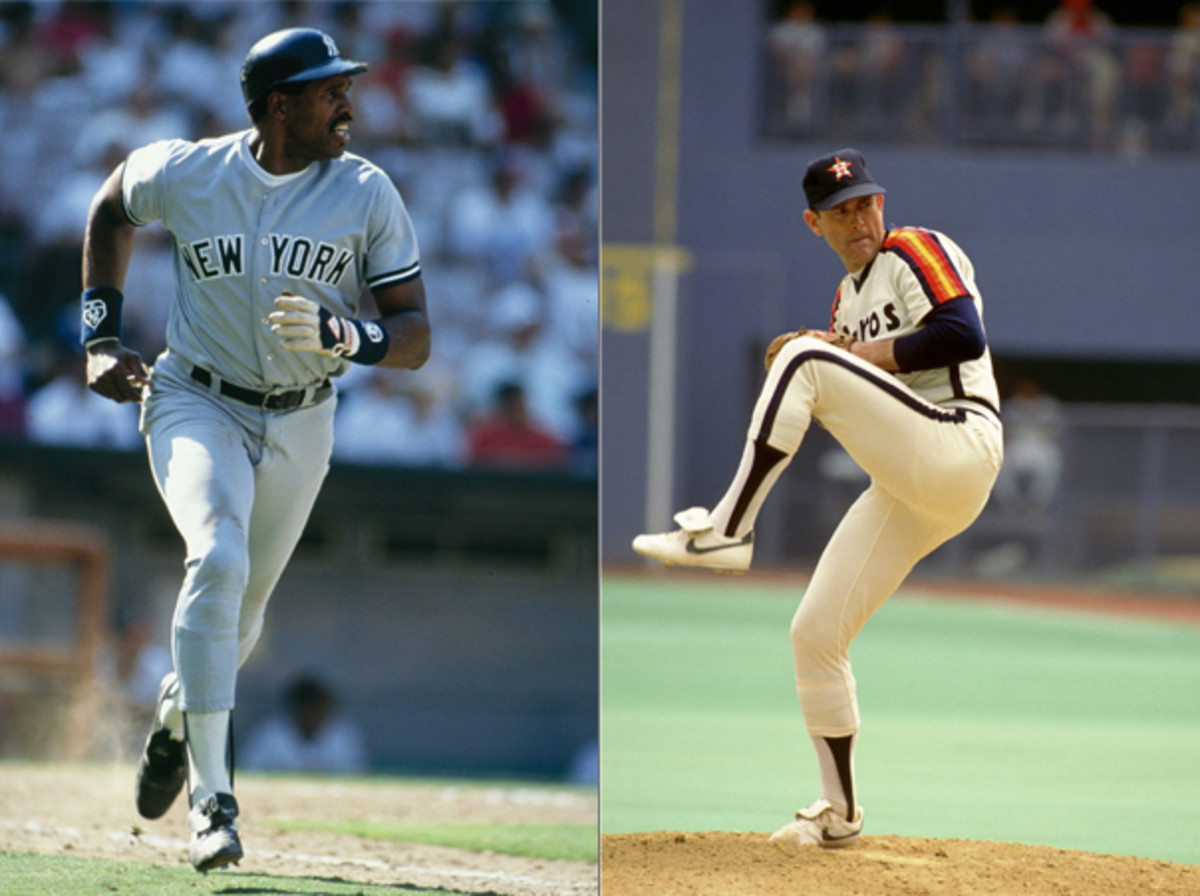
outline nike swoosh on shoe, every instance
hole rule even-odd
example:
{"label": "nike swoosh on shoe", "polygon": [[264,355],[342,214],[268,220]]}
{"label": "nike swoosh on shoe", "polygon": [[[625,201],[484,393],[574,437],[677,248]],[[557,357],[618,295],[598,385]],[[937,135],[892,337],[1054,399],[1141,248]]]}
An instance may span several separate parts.
{"label": "nike swoosh on shoe", "polygon": [[686,551],[691,554],[706,554],[740,547],[750,543],[753,539],[752,533],[748,533],[740,539],[733,543],[702,548],[697,546],[694,540],[689,540],[686,544]]}
{"label": "nike swoosh on shoe", "polygon": [[857,831],[848,833],[844,835],[836,836],[830,834],[827,829],[822,829],[822,838],[824,842],[836,842],[849,839],[860,836],[860,832]]}

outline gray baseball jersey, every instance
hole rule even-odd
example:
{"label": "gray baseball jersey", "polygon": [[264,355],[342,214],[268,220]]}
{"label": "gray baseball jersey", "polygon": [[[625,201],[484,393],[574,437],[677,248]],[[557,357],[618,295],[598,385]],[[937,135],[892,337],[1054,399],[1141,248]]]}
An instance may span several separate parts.
{"label": "gray baseball jersey", "polygon": [[159,220],[175,239],[176,296],[168,318],[167,345],[174,352],[232,382],[260,390],[303,387],[344,372],[349,362],[308,352],[284,351],[264,320],[283,290],[313,299],[335,314],[357,318],[363,286],[376,290],[420,275],[417,239],[403,201],[388,176],[367,160],[352,154],[312,164],[299,173],[277,176],[264,171],[251,156],[249,130],[213,139],[160,141],[134,151],[127,159],[121,188],[126,215],[138,226]]}

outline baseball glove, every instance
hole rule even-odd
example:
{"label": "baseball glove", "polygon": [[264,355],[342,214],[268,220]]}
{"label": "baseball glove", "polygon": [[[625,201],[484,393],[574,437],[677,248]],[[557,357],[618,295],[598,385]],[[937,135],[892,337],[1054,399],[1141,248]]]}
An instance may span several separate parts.
{"label": "baseball glove", "polygon": [[844,334],[830,331],[816,331],[802,327],[798,330],[784,333],[775,337],[768,346],[765,357],[765,368],[769,371],[776,357],[784,345],[797,337],[809,334],[817,336],[826,342],[844,349],[849,349],[852,339]]}

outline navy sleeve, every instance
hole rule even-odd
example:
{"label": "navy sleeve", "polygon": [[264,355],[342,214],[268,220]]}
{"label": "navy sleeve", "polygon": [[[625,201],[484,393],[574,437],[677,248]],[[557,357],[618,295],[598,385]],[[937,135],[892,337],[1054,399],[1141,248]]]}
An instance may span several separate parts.
{"label": "navy sleeve", "polygon": [[986,347],[986,341],[981,322],[972,297],[962,296],[940,304],[926,316],[920,329],[913,333],[896,339],[893,346],[894,356],[901,372],[906,372],[946,367],[981,357]]}

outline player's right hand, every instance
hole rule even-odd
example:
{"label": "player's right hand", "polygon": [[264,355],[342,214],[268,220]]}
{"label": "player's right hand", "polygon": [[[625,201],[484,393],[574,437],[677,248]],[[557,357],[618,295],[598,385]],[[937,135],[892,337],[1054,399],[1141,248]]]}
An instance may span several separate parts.
{"label": "player's right hand", "polygon": [[116,340],[112,339],[94,343],[86,349],[87,359],[87,384],[90,389],[104,397],[120,403],[142,401],[144,387],[150,385],[151,372],[137,352],[126,347]]}

